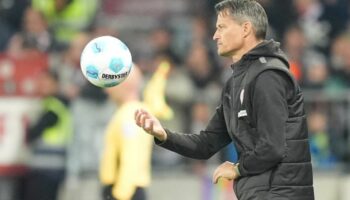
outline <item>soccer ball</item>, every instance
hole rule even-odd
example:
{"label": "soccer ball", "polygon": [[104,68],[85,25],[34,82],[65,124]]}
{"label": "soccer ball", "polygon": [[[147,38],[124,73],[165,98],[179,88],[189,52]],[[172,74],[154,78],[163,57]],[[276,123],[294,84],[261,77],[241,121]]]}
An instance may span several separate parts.
{"label": "soccer ball", "polygon": [[128,76],[131,71],[133,65],[132,58],[131,54],[127,46],[120,40],[114,37],[110,36],[102,36],[91,40],[84,48],[81,55],[80,63],[82,72],[85,78],[94,85],[105,88],[106,87],[112,87],[117,85],[124,81]]}

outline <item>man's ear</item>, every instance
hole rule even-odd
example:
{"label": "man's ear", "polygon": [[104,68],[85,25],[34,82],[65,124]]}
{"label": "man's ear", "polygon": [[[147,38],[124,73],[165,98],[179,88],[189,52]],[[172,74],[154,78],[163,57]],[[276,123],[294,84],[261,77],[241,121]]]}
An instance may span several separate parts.
{"label": "man's ear", "polygon": [[251,22],[249,21],[245,21],[247,22],[243,22],[242,27],[243,25],[243,35],[244,33],[243,37],[245,38],[249,36],[249,35],[253,33],[253,26]]}

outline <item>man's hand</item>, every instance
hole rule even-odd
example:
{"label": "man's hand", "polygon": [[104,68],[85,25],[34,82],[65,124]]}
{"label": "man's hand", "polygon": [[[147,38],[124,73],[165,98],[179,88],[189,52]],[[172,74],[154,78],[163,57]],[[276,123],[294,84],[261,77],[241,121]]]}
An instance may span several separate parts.
{"label": "man's hand", "polygon": [[158,119],[148,112],[142,109],[140,109],[135,112],[135,121],[137,125],[145,130],[146,132],[155,137],[159,140],[161,141],[165,141],[167,139],[167,135],[166,132],[162,126]]}
{"label": "man's hand", "polygon": [[233,163],[226,161],[218,167],[216,169],[214,172],[212,181],[213,181],[214,184],[216,184],[220,178],[224,178],[228,180],[233,180],[239,177],[238,169],[238,165],[236,165]]}

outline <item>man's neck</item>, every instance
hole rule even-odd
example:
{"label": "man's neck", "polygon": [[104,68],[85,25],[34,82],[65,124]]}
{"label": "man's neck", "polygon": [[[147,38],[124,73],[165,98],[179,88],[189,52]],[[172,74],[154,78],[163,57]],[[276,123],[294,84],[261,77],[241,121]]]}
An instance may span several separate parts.
{"label": "man's neck", "polygon": [[254,40],[250,42],[249,42],[241,48],[241,50],[234,55],[233,54],[232,59],[233,63],[235,63],[239,61],[243,56],[253,49],[262,42],[265,40]]}

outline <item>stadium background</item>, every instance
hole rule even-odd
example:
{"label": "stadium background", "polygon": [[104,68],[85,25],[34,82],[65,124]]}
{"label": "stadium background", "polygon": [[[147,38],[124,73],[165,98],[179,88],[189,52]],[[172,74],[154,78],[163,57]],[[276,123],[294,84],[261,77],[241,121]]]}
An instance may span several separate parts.
{"label": "stadium background", "polygon": [[[172,68],[166,88],[166,97],[175,112],[175,116],[172,120],[163,122],[167,127],[184,132],[197,132],[204,127],[216,105],[222,85],[230,73],[229,60],[218,57],[212,40],[215,24],[214,0],[82,0],[72,0],[77,6],[65,15],[53,16],[46,3],[51,0],[0,0],[0,200],[9,200],[18,199],[16,192],[18,181],[25,171],[28,148],[26,144],[26,128],[35,118],[39,110],[39,100],[36,94],[35,77],[40,70],[50,68],[59,72],[61,90],[71,101],[71,110],[73,117],[75,146],[70,151],[66,180],[63,186],[60,199],[97,199],[92,197],[98,193],[99,185],[97,178],[98,162],[102,147],[103,130],[111,115],[114,108],[101,90],[92,86],[82,77],[79,66],[79,58],[81,50],[88,40],[99,35],[113,35],[124,41],[129,47],[133,55],[134,62],[138,64],[148,78],[160,61],[165,59],[171,62]],[[350,113],[350,30],[349,24],[350,4],[348,0],[259,0],[266,9],[270,23],[268,37],[282,42],[282,47],[290,59],[291,70],[301,85],[304,92],[309,126],[315,185],[316,199],[339,200],[350,199]],[[153,170],[152,183],[147,193],[150,199],[179,199],[190,200],[231,199],[231,184],[226,182],[213,186],[210,181],[211,174],[217,165],[223,161],[236,159],[232,145],[226,148],[207,161],[197,161],[189,159],[154,146],[152,164]],[[33,7],[40,10],[44,15],[38,15],[36,11],[29,9]]]}

